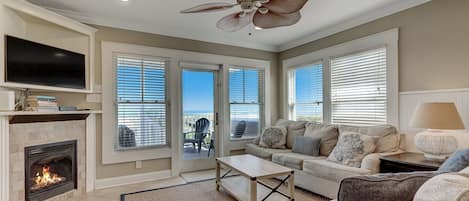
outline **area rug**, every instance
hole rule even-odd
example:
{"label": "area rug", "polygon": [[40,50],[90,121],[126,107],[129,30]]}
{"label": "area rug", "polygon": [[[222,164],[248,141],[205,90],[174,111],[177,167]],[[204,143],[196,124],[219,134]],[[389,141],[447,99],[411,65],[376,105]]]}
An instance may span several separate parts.
{"label": "area rug", "polygon": [[[186,184],[167,187],[164,188],[152,189],[130,193],[122,194],[121,197],[121,201],[237,201],[222,189],[220,191],[216,191],[216,187],[214,178],[209,180],[199,181]],[[326,198],[304,190],[296,188],[295,195],[297,201],[329,201],[330,199]],[[270,186],[274,186],[280,182],[278,180],[270,179],[262,181]],[[279,189],[280,192],[285,193],[287,192],[287,185],[282,185]],[[279,194],[274,194],[274,196],[269,197],[266,201],[275,201]]]}

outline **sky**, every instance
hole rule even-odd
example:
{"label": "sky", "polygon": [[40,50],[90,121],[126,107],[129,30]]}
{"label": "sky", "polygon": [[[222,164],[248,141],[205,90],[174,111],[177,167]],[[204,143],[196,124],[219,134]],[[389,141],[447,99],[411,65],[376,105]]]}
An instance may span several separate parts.
{"label": "sky", "polygon": [[184,112],[213,112],[214,102],[214,72],[195,71],[183,70],[183,108]]}

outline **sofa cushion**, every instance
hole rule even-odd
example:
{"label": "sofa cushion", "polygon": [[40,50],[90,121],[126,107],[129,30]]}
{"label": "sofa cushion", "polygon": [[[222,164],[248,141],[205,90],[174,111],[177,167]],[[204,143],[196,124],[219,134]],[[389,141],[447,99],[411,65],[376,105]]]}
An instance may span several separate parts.
{"label": "sofa cushion", "polygon": [[303,170],[303,161],[306,160],[323,160],[327,157],[321,156],[312,156],[296,153],[276,153],[272,155],[272,162],[291,168],[299,170]]}
{"label": "sofa cushion", "polygon": [[364,135],[357,133],[349,132],[351,133],[346,133],[341,135],[338,142],[336,146],[332,152],[329,156],[327,160],[340,164],[349,166],[354,167],[360,168],[363,158],[367,155],[373,153],[376,147],[375,138],[370,136]]}
{"label": "sofa cushion", "polygon": [[464,150],[459,150],[452,154],[450,158],[449,158],[442,164],[438,170],[438,171],[443,172],[456,172],[460,171],[469,166],[469,149],[462,149]]}
{"label": "sofa cushion", "polygon": [[250,154],[267,160],[271,160],[274,153],[288,153],[292,151],[288,149],[276,149],[264,148],[254,144],[247,144],[245,150],[247,154]]}
{"label": "sofa cushion", "polygon": [[399,150],[400,146],[400,139],[401,135],[400,135],[395,127],[391,125],[385,125],[365,127],[351,126],[343,125],[339,125],[339,134],[350,132],[357,132],[366,135],[377,137],[380,137],[376,144],[376,148],[375,152],[377,153],[394,152]]}
{"label": "sofa cushion", "polygon": [[307,136],[315,138],[319,138],[321,139],[320,146],[320,154],[324,156],[328,156],[332,151],[336,145],[336,144],[338,140],[338,130],[335,126],[318,123],[314,122],[311,122],[306,124],[305,136]]}
{"label": "sofa cushion", "polygon": [[270,127],[265,129],[261,136],[259,146],[266,148],[283,149],[287,148],[286,147],[286,138],[287,132],[285,127],[282,127],[279,126],[275,127]]}
{"label": "sofa cushion", "polygon": [[445,174],[441,174],[430,179],[423,184],[419,189],[415,195],[414,201],[465,201],[469,200],[469,175],[462,173],[447,173]]}
{"label": "sofa cushion", "polygon": [[303,171],[304,171],[316,177],[317,177],[338,182],[347,177],[352,176],[367,175],[372,174],[372,171],[370,170],[359,168],[351,167],[335,163],[330,161],[324,160],[303,160]]}
{"label": "sofa cushion", "polygon": [[341,201],[370,201],[374,200],[385,201],[411,201],[421,185],[431,178],[439,174],[436,172],[430,172],[397,173],[376,174],[363,176],[347,177],[341,181],[337,199]]}
{"label": "sofa cushion", "polygon": [[320,138],[314,138],[306,136],[296,136],[294,146],[293,144],[292,152],[296,153],[303,154],[311,156],[319,156],[320,146]]}

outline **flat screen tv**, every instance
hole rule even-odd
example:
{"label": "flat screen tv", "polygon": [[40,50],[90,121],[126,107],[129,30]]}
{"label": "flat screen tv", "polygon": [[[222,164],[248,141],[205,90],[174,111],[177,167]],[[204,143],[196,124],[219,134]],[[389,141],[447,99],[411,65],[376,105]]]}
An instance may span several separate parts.
{"label": "flat screen tv", "polygon": [[5,36],[5,81],[15,83],[37,85],[55,87],[78,89],[86,89],[86,78],[85,55],[58,48],[45,45],[11,36]]}

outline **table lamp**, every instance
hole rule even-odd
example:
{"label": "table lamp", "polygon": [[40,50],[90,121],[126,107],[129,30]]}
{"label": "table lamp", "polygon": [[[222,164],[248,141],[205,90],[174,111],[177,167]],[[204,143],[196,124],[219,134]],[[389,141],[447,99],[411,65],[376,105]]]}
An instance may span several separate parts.
{"label": "table lamp", "polygon": [[423,152],[426,159],[433,161],[443,161],[452,153],[457,150],[458,144],[456,138],[450,134],[447,130],[459,130],[466,129],[454,103],[421,103],[415,111],[412,119],[410,125],[415,128],[423,128],[428,130],[418,133],[415,137],[415,143],[417,148]]}

